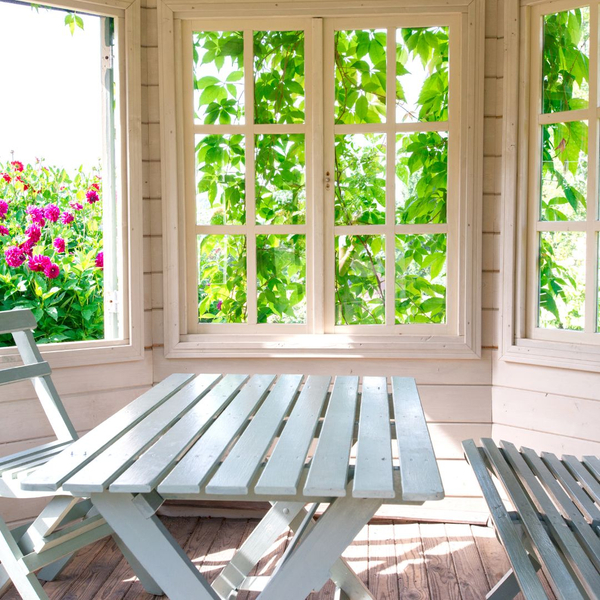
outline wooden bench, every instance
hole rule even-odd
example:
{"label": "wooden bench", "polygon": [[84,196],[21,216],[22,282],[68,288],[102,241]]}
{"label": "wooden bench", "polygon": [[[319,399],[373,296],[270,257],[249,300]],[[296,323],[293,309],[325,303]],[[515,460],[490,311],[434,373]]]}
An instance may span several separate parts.
{"label": "wooden bench", "polygon": [[[20,489],[23,479],[72,446],[78,437],[52,381],[50,366],[43,359],[31,331],[38,325],[30,310],[14,310],[0,313],[0,334],[12,334],[23,364],[0,369],[0,383],[2,394],[6,396],[6,385],[24,381],[31,381],[57,439],[52,442],[11,455],[0,459],[0,497],[14,498],[51,497],[50,502],[33,522],[10,530],[0,517],[0,596],[12,581],[22,598],[48,600],[40,580],[50,581],[59,574],[75,551],[108,535],[115,534],[88,499],[80,500],[64,490],[29,492]],[[114,538],[148,591],[158,591],[157,587],[131,555],[120,539]],[[163,399],[176,392],[183,384],[172,380],[163,391]],[[33,572],[42,569],[37,577]]]}
{"label": "wooden bench", "polygon": [[[521,590],[526,599],[544,599],[549,598],[536,573],[541,567],[557,598],[568,600],[600,599],[600,462],[597,457],[587,456],[582,461],[566,454],[560,460],[555,454],[543,453],[540,457],[535,451],[523,447],[520,451],[511,443],[502,441],[499,448],[491,439],[481,439],[482,446],[478,447],[473,439],[462,442],[465,455],[477,478],[490,511],[497,533],[507,552],[512,568],[485,597],[500,600],[512,598]],[[515,511],[507,509],[491,476],[498,479]]]}

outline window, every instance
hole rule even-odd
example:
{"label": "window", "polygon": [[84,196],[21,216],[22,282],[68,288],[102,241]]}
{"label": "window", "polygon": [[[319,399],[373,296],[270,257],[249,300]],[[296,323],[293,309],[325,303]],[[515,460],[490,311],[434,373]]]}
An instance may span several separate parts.
{"label": "window", "polygon": [[598,341],[598,249],[600,226],[598,218],[598,110],[597,87],[598,61],[597,57],[598,29],[597,20],[590,12],[597,12],[597,6],[575,6],[559,12],[548,6],[534,9],[531,53],[533,82],[531,98],[530,147],[530,238],[529,332],[531,337],[540,339],[587,342]]}
{"label": "window", "polygon": [[139,242],[129,236],[128,227],[137,226],[136,209],[127,202],[140,183],[140,140],[130,133],[126,119],[137,103],[131,93],[124,94],[133,56],[139,49],[125,51],[126,23],[139,22],[139,11],[78,3],[77,8],[42,6],[0,1],[0,45],[3,55],[19,57],[6,65],[12,91],[0,98],[0,120],[3,133],[0,139],[0,309],[30,308],[38,321],[35,337],[59,361],[62,350],[87,349],[68,364],[141,357],[141,328],[132,333],[142,317],[130,315],[139,298],[130,286],[142,275],[128,263],[129,251]]}
{"label": "window", "polygon": [[[414,355],[428,350],[454,356],[476,356],[479,348],[473,281],[478,277],[477,256],[472,236],[475,229],[474,193],[480,184],[480,171],[473,151],[480,143],[481,124],[470,126],[481,114],[480,100],[467,92],[467,84],[482,74],[476,67],[468,71],[470,34],[466,10],[437,15],[389,15],[373,18],[184,19],[174,54],[180,53],[180,83],[172,82],[174,95],[180,99],[179,128],[162,123],[167,140],[172,129],[182,132],[174,147],[183,150],[180,184],[185,205],[170,207],[183,212],[185,275],[178,284],[186,309],[165,315],[167,356],[195,352],[268,352],[274,348],[307,353],[328,349]],[[170,190],[176,184],[167,166],[163,172]],[[176,298],[168,274],[164,293]],[[162,160],[172,151],[166,143]]]}

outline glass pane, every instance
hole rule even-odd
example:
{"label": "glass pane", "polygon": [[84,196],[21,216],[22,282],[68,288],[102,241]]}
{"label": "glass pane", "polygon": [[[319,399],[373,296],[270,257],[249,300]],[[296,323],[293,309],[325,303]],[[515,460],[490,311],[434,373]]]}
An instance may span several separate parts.
{"label": "glass pane", "polygon": [[257,308],[257,315],[258,323],[304,323],[306,319],[306,244],[304,235],[258,235],[256,239],[257,253],[257,289],[258,293]]}
{"label": "glass pane", "polygon": [[196,191],[197,225],[204,225],[245,224],[245,152],[244,135],[196,135]]}
{"label": "glass pane", "polygon": [[598,332],[600,332],[600,235],[598,235],[597,262],[598,260],[597,279],[597,284],[598,290],[596,310],[597,321],[596,330]]}
{"label": "glass pane", "polygon": [[588,153],[587,149],[588,137],[588,126],[586,121],[576,121],[542,126],[541,220],[547,221],[586,220],[586,208]]}
{"label": "glass pane", "polygon": [[396,149],[396,222],[407,224],[446,223],[448,144],[448,134],[444,132],[421,132],[410,134],[398,134]]}
{"label": "glass pane", "polygon": [[396,30],[396,122],[435,121],[444,121],[448,119],[449,91],[448,84],[449,58],[448,27],[431,27],[427,28],[405,28]]}
{"label": "glass pane", "polygon": [[540,291],[539,304],[539,327],[561,329],[582,330],[584,326],[585,274],[585,232],[542,232],[540,236],[540,242],[539,287]]}
{"label": "glass pane", "polygon": [[336,236],[336,258],[335,307],[336,325],[379,324],[385,324],[385,308],[384,304],[385,280],[385,236],[362,235]]}
{"label": "glass pane", "polygon": [[255,163],[256,183],[256,224],[305,224],[306,185],[305,178],[305,147],[303,134],[267,134],[255,136],[255,151],[256,159]]}
{"label": "glass pane", "polygon": [[217,124],[244,123],[244,81],[243,58],[243,32],[206,31],[193,33],[193,66],[195,123]]}
{"label": "glass pane", "polygon": [[335,31],[335,123],[381,123],[386,121],[386,32],[382,30]]}
{"label": "glass pane", "polygon": [[260,124],[283,123],[303,123],[305,118],[305,92],[304,31],[255,31],[254,36],[254,97],[255,123]]}
{"label": "glass pane", "polygon": [[542,61],[543,112],[546,113],[587,108],[589,96],[589,35],[590,17],[589,6],[544,16],[544,43]]}
{"label": "glass pane", "polygon": [[446,234],[441,234],[422,235],[397,235],[395,244],[396,248],[396,287],[395,324],[420,323],[443,323],[446,319]]}
{"label": "glass pane", "polygon": [[386,155],[385,134],[355,134],[335,136],[335,225],[385,224]]}
{"label": "glass pane", "polygon": [[198,282],[198,317],[200,323],[242,323],[247,322],[246,237],[242,235],[199,235],[197,239],[198,247],[198,267],[199,271]]}

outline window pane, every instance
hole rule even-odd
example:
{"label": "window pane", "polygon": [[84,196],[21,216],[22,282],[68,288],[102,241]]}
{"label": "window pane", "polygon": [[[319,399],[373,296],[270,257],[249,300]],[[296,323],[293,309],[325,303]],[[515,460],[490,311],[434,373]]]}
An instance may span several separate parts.
{"label": "window pane", "polygon": [[588,137],[588,126],[586,120],[542,126],[541,220],[547,221],[586,220],[586,208],[588,153],[587,149]]}
{"label": "window pane", "polygon": [[446,319],[446,234],[433,234],[431,235],[396,235],[396,297],[395,320],[396,324],[419,323],[443,323]]}
{"label": "window pane", "polygon": [[335,225],[385,224],[386,151],[384,134],[335,135]]}
{"label": "window pane", "polygon": [[255,164],[256,182],[256,224],[305,224],[306,187],[305,176],[305,147],[303,134],[267,134],[255,136],[256,154]]}
{"label": "window pane", "polygon": [[306,319],[306,247],[304,235],[258,235],[256,239],[257,253],[257,290],[258,294],[257,307],[258,313],[257,317],[258,323],[304,323]]}
{"label": "window pane", "polygon": [[448,27],[430,27],[428,28],[410,28],[398,29],[396,33],[396,118],[397,122],[432,121],[444,121],[448,119],[448,49]]}
{"label": "window pane", "polygon": [[246,242],[246,237],[242,235],[199,235],[197,239],[198,243],[198,266],[199,272],[198,283],[198,317],[200,323],[242,323],[247,321]]}
{"label": "window pane", "polygon": [[540,236],[540,242],[539,287],[540,291],[539,302],[539,327],[578,330],[582,330],[584,326],[585,274],[585,233],[579,232],[542,232]]}
{"label": "window pane", "polygon": [[197,225],[204,225],[245,224],[245,152],[244,135],[196,135],[196,193]]}
{"label": "window pane", "polygon": [[244,81],[243,58],[243,32],[206,31],[193,33],[193,66],[195,123],[217,124],[244,123]]}
{"label": "window pane", "polygon": [[384,292],[385,288],[385,236],[362,235],[336,236],[336,269],[335,302],[336,325],[377,324],[385,324]]}
{"label": "window pane", "polygon": [[255,31],[254,36],[254,98],[255,124],[283,123],[303,123],[305,116],[305,92],[304,31]]}
{"label": "window pane", "polygon": [[396,222],[412,224],[429,223],[446,223],[448,144],[448,134],[444,132],[423,132],[411,134],[397,134],[396,159]]}
{"label": "window pane", "polygon": [[383,123],[386,119],[386,32],[382,30],[335,31],[335,123]]}
{"label": "window pane", "polygon": [[544,16],[544,43],[542,63],[543,91],[543,112],[546,113],[587,108],[589,96],[589,33],[590,19],[589,6]]}
{"label": "window pane", "polygon": [[598,290],[596,310],[597,321],[596,330],[600,333],[600,235],[598,235],[598,246],[597,251],[598,249],[597,258],[598,263],[597,276],[597,284]]}

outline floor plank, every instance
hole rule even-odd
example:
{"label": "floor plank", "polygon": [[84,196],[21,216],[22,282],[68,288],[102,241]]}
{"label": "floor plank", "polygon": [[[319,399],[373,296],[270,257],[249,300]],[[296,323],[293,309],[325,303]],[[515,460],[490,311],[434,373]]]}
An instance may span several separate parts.
{"label": "floor plank", "polygon": [[[483,597],[508,569],[508,560],[492,528],[470,525],[401,523],[389,524],[375,523],[365,527],[344,555],[353,569],[378,600],[472,600]],[[53,600],[163,600],[146,593],[110,538],[80,551],[57,580],[44,585]],[[255,519],[166,518],[162,520],[200,571],[212,581],[258,523]],[[255,575],[270,575],[292,537],[289,531],[276,541],[254,570]],[[310,595],[308,600],[334,600],[335,586],[329,581],[323,589]],[[18,594],[11,587],[1,600],[19,600]],[[255,600],[257,594],[240,592],[237,600]]]}

